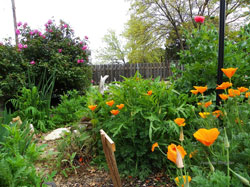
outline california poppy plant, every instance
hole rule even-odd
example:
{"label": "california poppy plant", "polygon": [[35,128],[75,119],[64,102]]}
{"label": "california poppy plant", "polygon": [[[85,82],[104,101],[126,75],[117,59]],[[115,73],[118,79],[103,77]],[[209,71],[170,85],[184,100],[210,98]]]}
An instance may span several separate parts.
{"label": "california poppy plant", "polygon": [[198,92],[202,94],[207,90],[207,86],[203,87],[201,86],[193,86],[197,91],[198,89]]}
{"label": "california poppy plant", "polygon": [[235,73],[238,68],[226,68],[228,69],[221,68],[221,69],[226,76],[230,79],[231,79],[231,78]]}
{"label": "california poppy plant", "polygon": [[147,96],[148,94],[149,96],[152,95],[152,90],[150,90],[147,92]]}
{"label": "california poppy plant", "polygon": [[195,139],[199,141],[206,146],[208,146],[212,145],[217,138],[220,133],[217,128],[213,128],[208,130],[209,129],[201,128],[192,135],[196,138]]}
{"label": "california poppy plant", "polygon": [[233,83],[227,82],[223,82],[222,84],[217,86],[216,89],[217,90],[224,90],[233,85],[231,84]]}
{"label": "california poppy plant", "polygon": [[159,147],[158,143],[157,142],[153,144],[151,149],[153,153],[155,151],[153,150],[157,147]]}
{"label": "california poppy plant", "polygon": [[197,90],[190,90],[191,93],[195,95],[196,95],[200,92]]}
{"label": "california poppy plant", "polygon": [[206,108],[212,104],[212,101],[209,101],[204,104],[204,105]]}
{"label": "california poppy plant", "polygon": [[111,107],[115,102],[112,100],[111,101],[107,101],[106,104]]}
{"label": "california poppy plant", "polygon": [[203,16],[195,16],[194,19],[196,23],[204,23],[205,17]]}
{"label": "california poppy plant", "polygon": [[221,110],[215,110],[215,111],[211,113],[217,118],[221,115],[223,114]]}
{"label": "california poppy plant", "polygon": [[203,118],[208,118],[206,117],[210,115],[210,113],[208,112],[200,112],[199,115]]}
{"label": "california poppy plant", "polygon": [[231,97],[240,96],[240,91],[238,90],[233,89],[229,89],[228,91],[228,95]]}
{"label": "california poppy plant", "polygon": [[179,126],[185,126],[186,125],[185,122],[184,124],[185,120],[184,118],[177,118],[173,121]]}
{"label": "california poppy plant", "polygon": [[124,106],[124,104],[119,104],[121,105],[116,105],[117,108],[121,110]]}
{"label": "california poppy plant", "polygon": [[245,92],[249,90],[248,88],[243,87],[239,87],[237,88],[241,93],[244,92]]}
{"label": "california poppy plant", "polygon": [[250,97],[250,92],[246,92],[245,95],[246,98]]}
{"label": "california poppy plant", "polygon": [[183,147],[179,145],[177,146],[174,144],[172,144],[168,146],[167,158],[171,161],[175,163],[176,165],[177,155],[177,148],[180,153],[183,160],[186,154],[187,154]]}
{"label": "california poppy plant", "polygon": [[[180,182],[182,177],[180,176],[175,178],[175,181],[178,187],[179,185],[180,187]],[[185,186],[183,185],[186,184],[186,176],[183,176],[183,178],[184,184],[181,185],[183,187]],[[188,177],[188,182],[192,181],[191,180],[191,178],[189,175]]]}
{"label": "california poppy plant", "polygon": [[115,115],[119,114],[120,111],[118,110],[111,110],[111,112],[110,110],[111,114]]}
{"label": "california poppy plant", "polygon": [[219,97],[223,100],[224,100],[228,99],[229,95],[225,94],[219,94]]}
{"label": "california poppy plant", "polygon": [[96,109],[97,105],[89,105],[88,108],[93,111]]}

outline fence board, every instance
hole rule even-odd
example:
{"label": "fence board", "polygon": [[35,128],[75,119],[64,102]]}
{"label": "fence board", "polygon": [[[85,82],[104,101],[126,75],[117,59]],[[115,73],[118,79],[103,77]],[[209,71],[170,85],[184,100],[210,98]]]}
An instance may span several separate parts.
{"label": "fence board", "polygon": [[184,66],[180,64],[178,64],[178,61],[165,61],[167,62],[159,63],[148,63],[128,64],[123,65],[121,64],[112,64],[96,65],[92,65],[93,76],[92,79],[94,80],[94,84],[99,84],[100,78],[102,76],[109,75],[109,77],[106,81],[106,83],[109,83],[115,81],[123,81],[123,78],[121,78],[121,75],[125,77],[131,77],[135,75],[136,71],[139,71],[143,78],[151,78],[149,77],[155,78],[159,76],[163,79],[165,80],[166,79],[173,74],[170,68],[170,64],[175,64],[175,66],[179,69],[183,71],[184,70]]}

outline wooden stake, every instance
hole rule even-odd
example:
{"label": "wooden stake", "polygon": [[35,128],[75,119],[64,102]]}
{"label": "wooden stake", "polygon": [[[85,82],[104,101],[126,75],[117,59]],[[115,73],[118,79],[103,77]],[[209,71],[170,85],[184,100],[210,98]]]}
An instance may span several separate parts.
{"label": "wooden stake", "polygon": [[11,0],[12,4],[13,19],[14,21],[14,29],[15,37],[16,45],[18,45],[18,36],[16,32],[17,28],[16,15],[15,0]]}
{"label": "wooden stake", "polygon": [[115,144],[109,136],[101,129],[100,131],[103,148],[105,155],[106,159],[110,172],[110,173],[114,187],[122,187],[122,186],[116,162],[114,153],[115,149],[116,151]]}

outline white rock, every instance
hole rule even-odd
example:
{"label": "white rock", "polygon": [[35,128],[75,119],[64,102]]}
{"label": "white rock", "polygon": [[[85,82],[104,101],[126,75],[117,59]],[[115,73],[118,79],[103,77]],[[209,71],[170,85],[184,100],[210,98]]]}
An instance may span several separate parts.
{"label": "white rock", "polygon": [[54,130],[53,131],[46,136],[45,136],[44,140],[46,140],[46,141],[59,139],[63,136],[65,132],[70,132],[70,131],[69,129],[71,128],[59,128]]}

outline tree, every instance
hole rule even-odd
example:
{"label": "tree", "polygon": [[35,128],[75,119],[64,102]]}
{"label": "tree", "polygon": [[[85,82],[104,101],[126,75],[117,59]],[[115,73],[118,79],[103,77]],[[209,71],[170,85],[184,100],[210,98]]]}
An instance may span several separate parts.
{"label": "tree", "polygon": [[[145,23],[150,23],[148,28],[145,31],[149,33],[153,33],[155,40],[153,41],[160,43],[165,40],[167,45],[177,44],[182,51],[184,49],[185,39],[181,29],[186,28],[190,30],[199,26],[198,24],[194,22],[194,16],[200,15],[201,16],[205,16],[212,19],[207,20],[213,22],[219,19],[213,19],[218,17],[219,9],[219,0],[154,0],[126,0],[131,2],[131,19],[135,18]],[[244,18],[248,20],[250,13],[248,5],[250,5],[249,0],[226,0],[226,22],[229,26],[233,27],[235,22]],[[142,33],[146,35],[146,33]]]}
{"label": "tree", "polygon": [[102,63],[121,63],[125,64],[126,62],[127,51],[122,41],[122,38],[118,38],[118,37],[115,32],[116,31],[110,30],[108,30],[108,32],[103,38],[103,42],[105,43],[105,47],[100,50],[97,50],[97,59]]}

